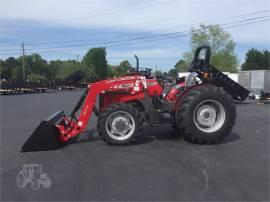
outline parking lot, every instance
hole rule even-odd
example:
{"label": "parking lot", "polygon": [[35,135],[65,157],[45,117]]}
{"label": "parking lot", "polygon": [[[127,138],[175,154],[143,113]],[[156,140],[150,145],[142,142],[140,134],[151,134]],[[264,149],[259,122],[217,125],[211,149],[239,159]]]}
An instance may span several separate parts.
{"label": "parking lot", "polygon": [[[188,143],[178,137],[176,133],[171,127],[153,128],[145,126],[143,135],[135,145],[118,147],[106,145],[98,136],[96,129],[96,117],[92,117],[89,123],[88,131],[80,136],[77,142],[60,149],[53,151],[25,153],[20,153],[20,147],[28,137],[41,120],[46,118],[57,110],[62,109],[68,113],[79,98],[83,91],[66,92],[4,96],[0,96],[1,102],[1,201],[136,201],[269,201],[269,119],[270,105],[257,104],[251,101],[237,104],[238,117],[233,131],[220,145],[196,145]],[[32,190],[29,185],[23,188],[18,187],[16,180],[17,175],[25,164],[41,164],[43,171],[51,181],[51,185],[46,188],[42,186],[36,190]]]}

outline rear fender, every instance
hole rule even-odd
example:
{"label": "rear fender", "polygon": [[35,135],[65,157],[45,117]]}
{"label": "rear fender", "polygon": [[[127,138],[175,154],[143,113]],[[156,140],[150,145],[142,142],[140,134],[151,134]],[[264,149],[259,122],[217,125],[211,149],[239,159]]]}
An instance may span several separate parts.
{"label": "rear fender", "polygon": [[184,88],[185,88],[185,82],[180,82],[182,83],[179,83],[173,86],[170,90],[166,95],[164,98],[166,101],[176,101],[178,96],[182,93]]}
{"label": "rear fender", "polygon": [[181,99],[191,91],[191,90],[200,86],[205,86],[212,85],[214,84],[207,83],[203,83],[201,84],[197,84],[193,86],[187,87],[186,88],[182,93],[182,95],[181,93],[179,97],[178,95],[176,102],[175,103],[175,107],[174,105],[173,111],[175,112],[177,108],[178,108],[181,103]]}

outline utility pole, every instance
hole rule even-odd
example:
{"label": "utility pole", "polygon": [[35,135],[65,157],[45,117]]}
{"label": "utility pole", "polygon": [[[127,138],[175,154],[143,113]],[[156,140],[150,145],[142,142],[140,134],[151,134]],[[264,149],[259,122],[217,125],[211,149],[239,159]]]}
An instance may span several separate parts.
{"label": "utility pole", "polygon": [[79,60],[79,55],[76,55],[76,61],[78,64]]}
{"label": "utility pole", "polygon": [[24,42],[22,44],[23,57],[22,60],[22,77],[24,83],[25,81],[25,55]]}
{"label": "utility pole", "polygon": [[157,77],[157,71],[158,67],[156,63],[155,68],[155,80]]}

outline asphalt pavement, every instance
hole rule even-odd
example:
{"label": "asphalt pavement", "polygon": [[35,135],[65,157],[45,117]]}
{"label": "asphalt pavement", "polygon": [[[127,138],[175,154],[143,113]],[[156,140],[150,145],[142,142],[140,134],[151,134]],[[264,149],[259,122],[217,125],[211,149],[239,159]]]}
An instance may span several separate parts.
{"label": "asphalt pavement", "polygon": [[[152,128],[145,125],[143,135],[136,144],[128,146],[108,146],[100,139],[96,130],[96,116],[91,118],[88,129],[76,142],[54,151],[21,153],[20,147],[39,123],[41,121],[60,109],[70,112],[83,91],[63,92],[4,96],[0,97],[1,105],[1,201],[269,201],[269,123],[270,105],[259,105],[254,102],[237,104],[237,121],[233,131],[220,145],[196,145],[188,143],[178,137],[175,131],[170,127]],[[42,172],[48,174],[40,180],[40,188],[31,185],[31,175],[25,187],[19,187],[16,179],[23,165],[38,164],[42,166]]]}

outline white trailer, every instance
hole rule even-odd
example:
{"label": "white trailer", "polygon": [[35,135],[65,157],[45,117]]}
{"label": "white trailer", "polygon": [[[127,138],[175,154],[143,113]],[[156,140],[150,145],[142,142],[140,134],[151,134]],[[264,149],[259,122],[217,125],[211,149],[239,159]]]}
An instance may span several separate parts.
{"label": "white trailer", "polygon": [[270,93],[270,70],[251,70],[249,71],[239,71],[239,83],[246,88],[255,93],[260,93],[260,91]]}

